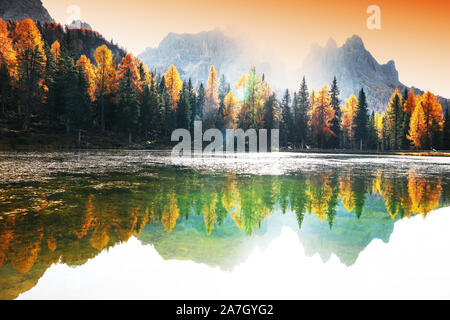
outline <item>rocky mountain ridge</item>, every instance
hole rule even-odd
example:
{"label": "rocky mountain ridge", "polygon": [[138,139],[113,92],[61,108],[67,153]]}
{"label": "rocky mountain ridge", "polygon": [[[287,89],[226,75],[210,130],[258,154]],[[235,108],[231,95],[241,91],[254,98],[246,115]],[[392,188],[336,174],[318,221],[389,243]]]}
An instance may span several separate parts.
{"label": "rocky mountain ridge", "polygon": [[21,21],[28,18],[35,21],[46,22],[54,21],[50,15],[47,10],[43,5],[41,0],[0,0],[0,18],[4,20],[12,20]]}

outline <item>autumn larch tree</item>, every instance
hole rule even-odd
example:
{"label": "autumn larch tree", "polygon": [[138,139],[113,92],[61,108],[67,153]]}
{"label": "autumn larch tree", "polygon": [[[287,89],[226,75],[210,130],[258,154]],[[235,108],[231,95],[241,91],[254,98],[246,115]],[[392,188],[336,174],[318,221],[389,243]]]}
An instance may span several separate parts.
{"label": "autumn larch tree", "polygon": [[343,147],[350,148],[354,148],[355,134],[355,125],[354,120],[356,116],[356,113],[358,105],[358,101],[356,97],[352,94],[349,99],[345,103],[345,107],[342,107],[341,112],[342,115],[341,120],[341,125],[342,141]]}
{"label": "autumn larch tree", "polygon": [[237,111],[238,101],[234,95],[232,91],[229,91],[227,95],[224,98],[224,102],[223,102],[225,107],[224,118],[224,127],[227,128],[232,129],[236,129],[237,115]]}
{"label": "autumn larch tree", "polygon": [[105,122],[105,96],[109,94],[114,91],[117,84],[117,76],[116,72],[115,65],[112,53],[105,44],[96,49],[94,56],[96,63],[95,73],[96,77],[95,85],[97,98],[99,99],[100,105],[100,115],[101,131],[104,132],[106,127]]}
{"label": "autumn larch tree", "polygon": [[175,110],[179,99],[179,95],[182,88],[183,84],[180,78],[179,73],[176,67],[172,64],[173,65],[170,65],[167,71],[164,76],[165,82],[165,86],[171,97],[173,103],[172,105],[172,109]]}
{"label": "autumn larch tree", "polygon": [[314,99],[311,99],[313,103],[311,111],[311,134],[313,143],[320,148],[325,148],[327,141],[336,134],[331,130],[332,121],[335,116],[334,110],[330,103],[330,99],[328,87],[324,86],[315,96]]}
{"label": "autumn larch tree", "polygon": [[23,123],[24,130],[29,131],[30,128],[31,114],[37,107],[40,103],[42,98],[42,87],[45,65],[46,56],[43,48],[44,46],[40,32],[33,21],[29,19],[24,19],[17,27],[15,31],[15,40],[14,38],[15,47],[18,53],[19,85],[21,92],[22,103],[25,115]]}
{"label": "autumn larch tree", "polygon": [[430,92],[426,92],[421,98],[418,104],[422,105],[424,115],[425,123],[425,140],[424,147],[426,148],[437,147],[437,138],[440,134],[443,128],[443,112],[442,107],[438,100],[436,96]]}
{"label": "autumn larch tree", "polygon": [[368,106],[366,101],[366,97],[363,87],[359,93],[358,100],[358,104],[356,112],[356,115],[354,119],[355,136],[355,140],[359,142],[360,146],[360,150],[362,150],[364,145],[367,140],[368,134]]}
{"label": "autumn larch tree", "polygon": [[218,75],[214,67],[215,66],[211,66],[205,92],[205,101],[203,111],[203,119],[205,128],[210,128],[214,126],[217,114],[219,107],[219,80]]}
{"label": "autumn larch tree", "polygon": [[414,109],[410,121],[410,126],[409,133],[407,137],[411,142],[411,143],[416,149],[420,149],[424,145],[426,132],[426,126],[422,103],[419,103]]}
{"label": "autumn larch tree", "polygon": [[95,81],[96,77],[93,65],[91,63],[90,59],[85,56],[86,55],[81,55],[79,59],[76,64],[77,66],[82,68],[84,76],[85,76],[88,86],[88,92],[92,102],[95,100]]}

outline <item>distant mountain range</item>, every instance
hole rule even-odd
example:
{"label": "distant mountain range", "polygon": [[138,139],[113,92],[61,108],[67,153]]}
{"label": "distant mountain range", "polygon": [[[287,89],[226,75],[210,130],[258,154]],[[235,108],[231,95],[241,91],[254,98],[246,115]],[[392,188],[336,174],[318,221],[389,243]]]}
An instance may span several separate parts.
{"label": "distant mountain range", "polygon": [[35,21],[47,22],[54,21],[50,15],[47,10],[43,5],[41,0],[0,0],[0,18],[4,20],[14,20],[21,21],[27,18],[31,19]]}
{"label": "distant mountain range", "polygon": [[[357,95],[361,88],[365,89],[370,109],[378,111],[384,111],[395,88],[404,89],[409,89],[399,81],[399,75],[393,60],[383,65],[379,64],[369,51],[367,51],[360,36],[354,35],[346,41],[342,47],[338,47],[334,40],[330,39],[325,47],[314,45],[305,59],[301,68],[295,72],[295,79],[300,79],[305,74],[309,89],[318,89],[331,82],[336,75],[341,91],[341,100],[347,99],[351,94]],[[251,66],[256,66],[258,70],[270,78],[275,69],[270,63],[255,59],[250,51],[242,41],[226,36],[220,29],[196,34],[180,34],[170,33],[161,42],[157,48],[148,48],[139,56],[148,66],[155,69],[160,73],[165,72],[170,64],[174,64],[184,79],[192,78],[197,83],[201,81],[205,83],[208,77],[208,70],[210,65],[214,65],[220,74],[224,74],[229,81],[235,81],[244,72],[248,71]],[[444,109],[450,105],[450,101],[440,97]],[[292,74],[278,75],[277,79],[285,76],[291,78]],[[416,93],[424,93],[420,89],[414,88]],[[292,88],[299,84],[291,84]]]}
{"label": "distant mountain range", "polygon": [[[365,90],[369,106],[372,110],[385,111],[393,91],[398,88],[402,91],[409,88],[402,84],[399,80],[399,74],[395,66],[395,62],[391,60],[387,63],[383,65],[379,64],[369,51],[367,51],[362,40],[359,36],[355,35],[346,41],[342,47],[337,47],[335,40],[330,39],[324,48],[315,44],[306,58],[298,75],[305,75],[309,86],[313,88],[319,88],[328,83],[336,76],[341,92],[341,99],[346,99],[352,94],[356,95],[362,87]],[[448,99],[440,98],[444,108],[448,107],[449,103]],[[422,90],[413,88],[416,93],[423,94]]]}
{"label": "distant mountain range", "polygon": [[219,74],[223,74],[228,81],[234,81],[238,79],[243,72],[247,72],[252,65],[256,66],[258,70],[268,73],[271,73],[270,64],[255,60],[249,53],[244,42],[225,35],[221,30],[215,28],[215,30],[193,34],[181,34],[169,33],[161,42],[157,48],[147,48],[139,57],[143,60],[146,65],[160,73],[165,72],[171,64],[175,65],[180,73],[181,77],[185,79],[191,78],[197,85],[201,82],[206,83],[208,76],[210,66],[214,65]]}

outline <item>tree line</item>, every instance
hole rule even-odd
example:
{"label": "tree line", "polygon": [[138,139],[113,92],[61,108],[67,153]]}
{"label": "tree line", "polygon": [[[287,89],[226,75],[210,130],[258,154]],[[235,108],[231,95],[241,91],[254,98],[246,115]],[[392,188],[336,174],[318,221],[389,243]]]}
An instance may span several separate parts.
{"label": "tree line", "polygon": [[[176,67],[171,65],[163,75],[152,72],[140,61],[130,54],[115,55],[105,43],[97,47],[92,56],[81,54],[73,35],[80,31],[69,29],[63,31],[52,25],[39,28],[32,20],[26,19],[19,23],[0,22],[0,92],[1,116],[10,121],[15,120],[27,132],[39,125],[51,132],[93,130],[116,132],[127,135],[130,143],[134,140],[169,143],[172,131],[178,128],[193,130],[194,121],[203,120],[203,128],[234,129],[280,129],[280,146],[288,148],[357,149],[386,150],[442,148],[450,149],[450,119],[447,111],[444,118],[442,107],[436,96],[429,92],[416,96],[413,90],[402,92],[395,90],[385,112],[381,114],[369,113],[365,92],[361,88],[357,98],[354,94],[345,101],[341,101],[338,84],[335,77],[330,85],[310,92],[304,77],[297,91],[286,90],[280,101],[263,75],[252,68],[240,77],[233,86],[211,66],[207,83],[194,89],[191,79],[182,81]],[[61,41],[56,39],[50,44],[46,39],[60,38],[63,34]],[[100,41],[95,36],[91,41]],[[42,35],[45,29],[46,37]]]}

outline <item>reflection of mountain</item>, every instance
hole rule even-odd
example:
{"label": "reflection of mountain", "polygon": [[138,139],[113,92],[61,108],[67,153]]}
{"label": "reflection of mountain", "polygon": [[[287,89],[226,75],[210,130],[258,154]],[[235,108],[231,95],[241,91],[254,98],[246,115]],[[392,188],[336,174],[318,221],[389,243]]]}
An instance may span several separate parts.
{"label": "reflection of mountain", "polygon": [[169,33],[161,42],[157,48],[148,48],[139,56],[150,69],[156,68],[158,73],[166,72],[167,68],[173,63],[179,71],[182,78],[186,79],[190,78],[196,83],[201,81],[206,83],[210,66],[214,65],[219,74],[224,74],[228,81],[236,81],[242,73],[247,71],[254,65],[266,73],[271,71],[267,64],[262,64],[249,55],[245,46],[242,41],[226,36],[219,28],[211,31],[203,32],[196,34],[181,34]]}
{"label": "reflection of mountain", "polygon": [[104,250],[135,236],[145,243],[152,244],[164,259],[190,260],[229,270],[246,259],[255,247],[264,247],[279,235],[283,226],[288,226],[297,231],[308,255],[318,254],[326,261],[333,253],[346,265],[353,264],[362,250],[375,238],[388,242],[395,220],[415,214],[426,214],[438,207],[442,196],[449,196],[446,177],[421,176],[412,170],[403,175],[393,175],[381,169],[372,176],[353,170],[331,169],[320,173],[305,173],[289,176],[214,176],[166,168],[146,170],[143,175],[115,173],[83,176],[63,176],[38,184],[16,184],[0,189],[0,211],[4,212],[0,217],[0,299],[10,299],[34,286],[47,268],[53,264],[81,265]]}

